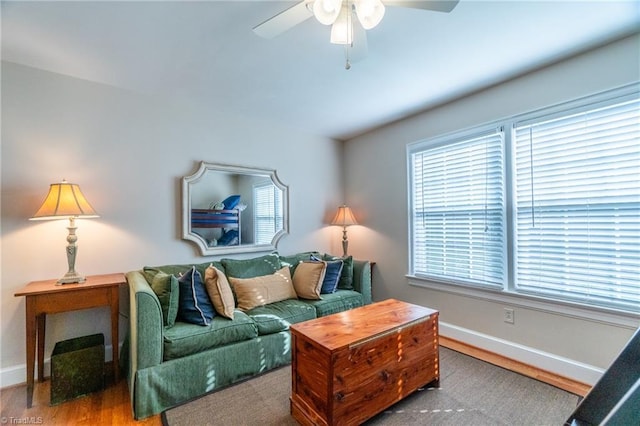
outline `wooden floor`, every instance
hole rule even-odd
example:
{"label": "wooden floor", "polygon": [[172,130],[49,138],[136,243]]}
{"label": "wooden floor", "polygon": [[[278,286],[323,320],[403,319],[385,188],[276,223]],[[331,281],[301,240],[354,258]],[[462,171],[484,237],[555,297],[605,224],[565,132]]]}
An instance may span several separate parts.
{"label": "wooden floor", "polygon": [[[122,379],[116,384],[108,383],[105,390],[54,406],[49,406],[50,396],[50,382],[36,383],[32,408],[26,409],[26,384],[0,389],[0,421],[2,425],[7,424],[80,425],[139,425],[152,425],[157,426],[162,424],[160,414],[140,421],[134,420],[131,413],[129,393],[126,379]],[[440,336],[441,345],[477,358],[550,384],[578,395],[584,396],[590,390],[590,386],[561,377],[471,346]]]}
{"label": "wooden floor", "polygon": [[132,415],[127,380],[121,379],[115,386],[110,379],[105,390],[54,406],[49,406],[50,398],[50,382],[48,379],[41,383],[36,382],[35,387],[32,408],[26,409],[26,384],[12,386],[0,390],[0,421],[2,425],[19,424],[65,425],[85,425],[89,426],[108,425],[152,425],[157,426],[162,424],[160,415],[153,416],[141,421],[134,420]]}
{"label": "wooden floor", "polygon": [[554,386],[574,394],[584,397],[591,390],[591,386],[532,366],[461,342],[441,336],[440,335],[439,340],[440,345],[509,370]]}

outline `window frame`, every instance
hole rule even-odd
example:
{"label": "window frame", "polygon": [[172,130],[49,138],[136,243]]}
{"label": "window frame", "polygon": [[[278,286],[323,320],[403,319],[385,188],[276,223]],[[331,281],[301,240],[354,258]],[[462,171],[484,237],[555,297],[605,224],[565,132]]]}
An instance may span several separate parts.
{"label": "window frame", "polygon": [[[562,306],[564,311],[582,318],[596,319],[602,322],[637,326],[637,320],[640,316],[640,312],[626,310],[614,307],[584,303],[555,297],[518,291],[515,281],[516,235],[516,198],[514,194],[514,183],[515,151],[513,138],[515,125],[572,114],[596,108],[601,105],[615,103],[624,99],[640,99],[640,83],[636,82],[625,86],[525,113],[509,117],[485,124],[411,143],[406,146],[407,170],[408,235],[408,270],[407,277],[409,285],[430,288],[450,293],[531,308],[557,313],[558,306]],[[506,266],[506,281],[502,288],[476,286],[450,280],[426,278],[414,274],[413,196],[413,154],[429,148],[455,143],[486,130],[500,126],[504,127],[504,164],[505,230],[506,234],[504,250]]]}

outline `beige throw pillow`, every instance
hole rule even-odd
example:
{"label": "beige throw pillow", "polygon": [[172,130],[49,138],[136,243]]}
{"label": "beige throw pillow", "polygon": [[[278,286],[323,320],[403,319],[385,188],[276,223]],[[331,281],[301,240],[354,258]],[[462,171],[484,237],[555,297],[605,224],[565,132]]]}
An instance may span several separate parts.
{"label": "beige throw pillow", "polygon": [[239,278],[229,277],[230,282],[236,295],[239,310],[247,311],[256,307],[283,300],[290,299],[297,299],[297,295],[293,287],[288,265],[274,273],[274,274],[249,278]]}
{"label": "beige throw pillow", "polygon": [[207,292],[213,304],[216,311],[220,315],[230,319],[234,319],[235,300],[229,283],[224,273],[218,269],[211,265],[205,271],[205,275],[204,279]]}
{"label": "beige throw pillow", "polygon": [[295,291],[299,298],[308,299],[321,299],[320,293],[326,270],[327,264],[323,261],[301,261],[295,269],[293,280]]}

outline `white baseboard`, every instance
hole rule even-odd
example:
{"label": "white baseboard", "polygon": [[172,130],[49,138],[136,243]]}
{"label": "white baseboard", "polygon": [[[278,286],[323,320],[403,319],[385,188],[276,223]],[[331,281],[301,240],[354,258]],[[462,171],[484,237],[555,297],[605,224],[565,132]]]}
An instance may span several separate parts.
{"label": "white baseboard", "polygon": [[593,386],[600,378],[605,370],[590,365],[549,353],[467,329],[443,322],[439,322],[439,331],[441,335],[490,352],[548,371],[567,378]]}
{"label": "white baseboard", "polygon": [[[20,364],[18,365],[0,369],[0,389],[7,387],[26,383],[26,379],[27,375],[26,370],[26,364]],[[50,377],[50,358],[45,358],[44,363],[44,377]],[[112,354],[111,345],[105,346],[105,362],[110,362],[112,359]],[[38,367],[37,360],[34,370],[34,378],[37,384],[37,375]]]}
{"label": "white baseboard", "polygon": [[[0,370],[0,389],[3,388],[19,384],[22,384],[26,382],[26,364],[20,364],[22,365],[13,366],[1,369]],[[50,375],[50,370],[48,367],[48,362],[45,362],[45,376]],[[34,376],[37,376],[37,366],[36,364]]]}

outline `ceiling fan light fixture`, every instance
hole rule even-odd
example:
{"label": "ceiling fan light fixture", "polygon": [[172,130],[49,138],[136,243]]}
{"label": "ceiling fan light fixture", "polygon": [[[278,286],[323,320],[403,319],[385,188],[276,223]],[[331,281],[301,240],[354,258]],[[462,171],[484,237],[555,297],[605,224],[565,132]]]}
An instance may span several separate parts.
{"label": "ceiling fan light fixture", "polygon": [[330,25],[334,23],[339,15],[341,11],[342,7],[342,0],[315,0],[313,4],[313,11],[314,15],[319,22],[325,25]]}
{"label": "ceiling fan light fixture", "polygon": [[342,6],[339,14],[332,26],[330,42],[333,44],[348,45],[353,45],[353,27],[351,6],[345,2]]}
{"label": "ceiling fan light fixture", "polygon": [[379,24],[384,16],[385,12],[385,7],[381,0],[355,0],[355,8],[358,19],[364,29],[368,30],[373,28]]}

